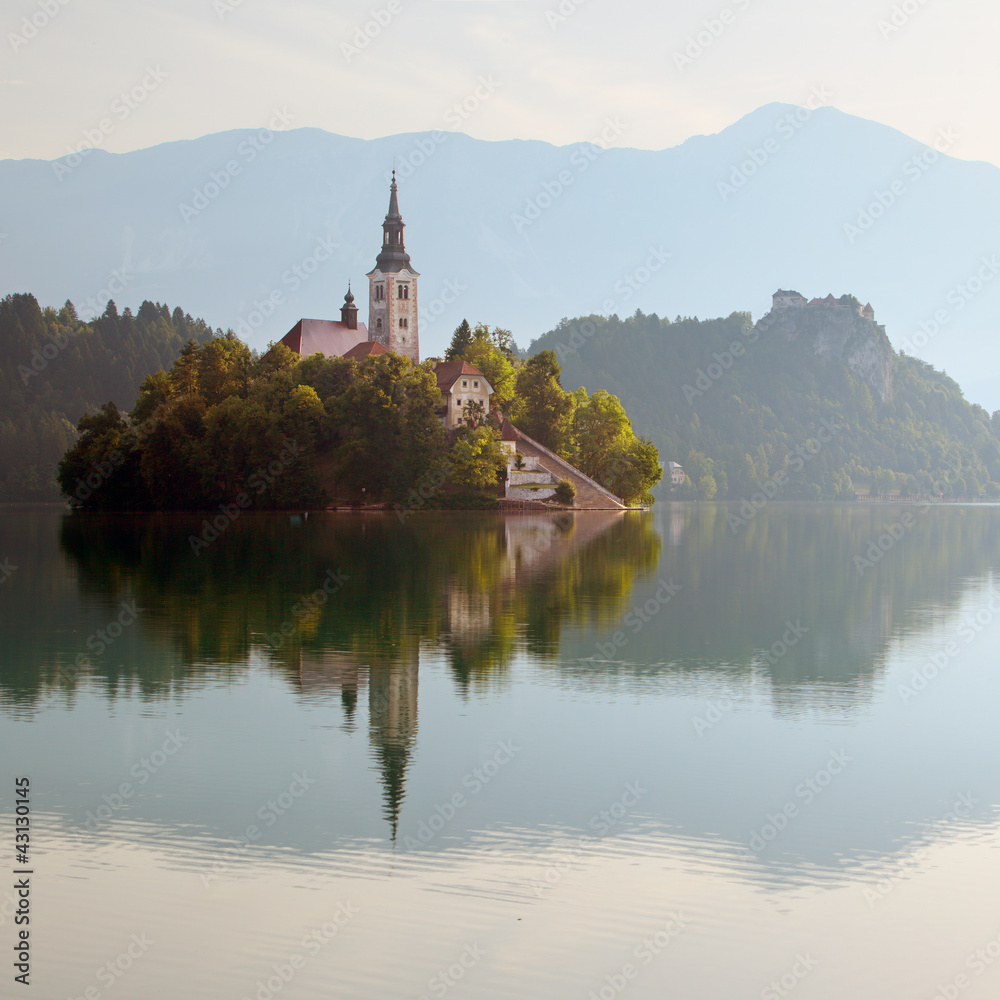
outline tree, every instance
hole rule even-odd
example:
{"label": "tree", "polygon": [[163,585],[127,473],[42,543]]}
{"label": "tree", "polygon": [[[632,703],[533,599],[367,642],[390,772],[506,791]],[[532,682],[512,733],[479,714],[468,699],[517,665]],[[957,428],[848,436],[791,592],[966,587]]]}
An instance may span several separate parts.
{"label": "tree", "polygon": [[699,478],[697,487],[699,498],[703,500],[713,500],[716,496],[718,491],[715,478],[711,474],[707,474]]}
{"label": "tree", "polygon": [[233,336],[213,338],[201,348],[198,366],[198,384],[200,392],[210,406],[232,395],[245,396],[248,389],[253,357],[248,347]]}
{"label": "tree", "polygon": [[573,450],[573,415],[575,407],[575,398],[563,390],[559,380],[561,368],[553,350],[543,350],[529,359],[517,370],[515,395],[511,418],[516,425],[528,435],[564,458],[571,458]]}
{"label": "tree", "polygon": [[606,480],[597,480],[616,495],[622,498],[627,505],[649,505],[655,501],[651,491],[662,479],[663,469],[657,449],[649,440],[634,438],[613,456],[609,466],[609,473]]}
{"label": "tree", "polygon": [[491,400],[492,406],[506,412],[515,394],[516,370],[509,356],[496,342],[495,334],[507,332],[495,330],[492,336],[484,325],[477,325],[473,339],[462,356],[481,371],[494,390]]}
{"label": "tree", "polygon": [[454,484],[477,490],[494,490],[507,463],[500,447],[499,435],[493,428],[479,426],[459,433],[448,454],[448,462],[451,468],[450,479]]}
{"label": "tree", "polygon": [[76,508],[107,510],[141,506],[146,499],[136,480],[128,423],[113,402],[109,402],[92,415],[82,417],[78,425],[80,438],[65,454],[58,466],[58,479],[60,486],[70,505]]}
{"label": "tree", "polygon": [[485,407],[482,401],[469,399],[463,406],[462,411],[462,419],[468,428],[482,427],[486,421]]}
{"label": "tree", "polygon": [[198,395],[190,395],[174,401],[162,412],[146,438],[141,451],[140,467],[142,478],[155,506],[160,509],[203,509],[212,505],[212,497],[203,488],[203,451],[199,445],[205,433],[205,403]]}
{"label": "tree", "polygon": [[171,393],[179,397],[195,395],[199,390],[200,359],[199,357],[200,349],[198,344],[192,337],[184,346],[170,373]]}
{"label": "tree", "polygon": [[412,366],[409,360],[394,353],[369,356],[357,365],[355,378],[342,393],[328,401],[327,410],[340,435],[340,441],[334,453],[338,482],[379,499],[402,498],[419,478],[435,472],[443,452],[444,429],[437,416],[440,395],[434,375],[425,368]]}
{"label": "tree", "polygon": [[173,386],[170,375],[161,370],[149,375],[141,382],[139,389],[139,396],[129,416],[134,425],[141,426],[151,419],[158,408],[166,403],[173,397]]}
{"label": "tree", "polygon": [[555,488],[554,495],[554,499],[559,503],[565,506],[572,506],[574,502],[576,494],[576,489],[569,480],[563,479],[558,482]]}
{"label": "tree", "polygon": [[573,426],[576,443],[576,465],[587,475],[606,485],[605,479],[612,475],[611,462],[624,454],[635,437],[627,414],[619,399],[604,390],[598,390],[590,398],[582,387],[576,394],[576,405],[573,421]]}
{"label": "tree", "polygon": [[467,319],[463,319],[454,332],[452,340],[445,354],[445,361],[467,360],[465,353],[471,345],[473,340],[473,334]]}
{"label": "tree", "polygon": [[516,362],[518,358],[518,347],[510,330],[494,327],[491,332],[491,338],[496,347],[503,355],[506,359],[512,363]]}

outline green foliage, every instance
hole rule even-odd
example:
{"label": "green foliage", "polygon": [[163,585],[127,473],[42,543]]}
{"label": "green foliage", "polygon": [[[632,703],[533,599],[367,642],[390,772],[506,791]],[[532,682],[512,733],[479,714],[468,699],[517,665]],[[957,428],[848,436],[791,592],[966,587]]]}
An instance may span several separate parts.
{"label": "green foliage", "polygon": [[[358,501],[400,501],[421,482],[440,481],[435,503],[452,503],[457,496],[478,497],[474,506],[492,505],[505,460],[497,431],[480,406],[467,405],[463,427],[446,433],[438,418],[440,395],[430,365],[415,367],[395,353],[356,361],[315,356],[302,359],[280,343],[258,355],[230,333],[216,333],[180,310],[145,302],[135,317],[127,308],[120,316],[112,301],[99,319],[82,325],[69,302],[60,312],[40,309],[32,296],[9,296],[0,303],[0,332],[9,357],[0,373],[9,389],[7,410],[0,412],[0,499],[55,499],[56,483],[71,505],[91,509],[210,509],[231,504],[242,494],[260,508],[313,506],[333,497]],[[546,350],[522,363],[509,330],[461,324],[449,352],[479,367],[494,388],[493,406],[515,416],[528,434],[571,461],[576,459],[578,435],[589,473],[621,496],[643,500],[660,472],[654,448],[636,439],[619,400],[605,392],[570,394],[562,389],[555,354]],[[21,356],[28,364],[19,367],[9,359]],[[112,400],[97,408],[106,389]]]}
{"label": "green foliage", "polygon": [[[918,359],[893,352],[882,330],[857,316],[846,329],[852,336],[863,337],[892,365],[892,397],[884,400],[838,359],[818,357],[808,332],[795,338],[752,323],[745,312],[710,321],[679,318],[673,323],[639,313],[627,319],[588,317],[594,328],[587,337],[578,333],[582,320],[566,320],[532,345],[533,350],[554,352],[562,364],[561,380],[568,387],[599,384],[619,399],[634,424],[665,459],[679,460],[691,482],[669,494],[678,498],[710,496],[737,499],[749,497],[777,477],[788,480],[777,492],[786,499],[853,498],[856,490],[926,492],[934,483],[943,484],[946,495],[971,497],[988,493],[986,484],[1000,481],[1000,416],[968,403],[955,381]],[[817,435],[830,426],[836,427],[818,448]]]}
{"label": "green foliage", "polygon": [[652,503],[654,499],[650,491],[663,477],[657,449],[651,442],[637,439],[627,414],[619,399],[605,390],[598,390],[590,397],[582,386],[575,394],[576,404],[573,427],[576,446],[576,466],[631,505]]}
{"label": "green foliage", "polygon": [[451,361],[467,359],[464,354],[472,344],[473,337],[471,328],[467,320],[463,319],[454,332],[451,343],[445,353],[444,360]]}
{"label": "green foliage", "polygon": [[554,491],[554,499],[559,503],[566,506],[572,506],[576,495],[576,490],[572,483],[568,480],[563,479],[558,482]]}
{"label": "green foliage", "polygon": [[513,423],[527,435],[562,457],[571,460],[574,452],[573,419],[576,401],[573,395],[564,391],[560,382],[560,366],[553,351],[543,349],[528,359],[517,371],[514,399],[510,416]]}
{"label": "green foliage", "polygon": [[607,475],[598,481],[624,500],[629,505],[650,505],[655,499],[651,491],[661,480],[663,473],[658,451],[651,441],[634,437],[614,453]]}
{"label": "green foliage", "polygon": [[516,370],[509,353],[509,348],[502,345],[512,343],[509,332],[496,328],[491,333],[485,325],[477,324],[473,339],[463,357],[480,370],[495,391],[491,399],[491,404],[506,413],[515,394]]}
{"label": "green foliage", "polygon": [[422,367],[413,367],[406,358],[394,353],[369,356],[356,366],[354,377],[344,391],[327,402],[327,410],[338,432],[339,442],[334,452],[337,481],[350,489],[363,489],[375,498],[401,499],[419,478],[439,463],[443,449],[444,431],[436,412],[441,397],[433,373]]}
{"label": "green foliage", "polygon": [[451,344],[445,354],[445,361],[467,360],[481,371],[494,390],[491,400],[492,406],[506,413],[515,393],[516,366],[520,363],[516,353],[517,349],[510,331],[496,327],[491,331],[487,324],[478,323],[473,331],[465,319],[455,331]]}
{"label": "green foliage", "polygon": [[171,366],[186,341],[203,344],[213,335],[202,320],[195,320],[181,310],[145,301],[134,316],[128,308],[121,315],[110,301],[103,315],[86,323],[79,319],[70,301],[60,309],[42,308],[31,294],[13,294],[0,299],[0,501],[58,500],[57,467],[61,458],[76,439],[76,422],[109,400],[126,412],[136,401],[137,387],[149,373]]}
{"label": "green foliage", "polygon": [[629,444],[634,437],[630,421],[618,398],[603,390],[599,390],[590,397],[583,387],[577,391],[573,427],[576,444],[576,458],[578,467],[587,475],[597,478],[606,470],[616,454]]}
{"label": "green foliage", "polygon": [[466,429],[458,435],[448,454],[448,465],[451,481],[459,486],[496,493],[499,477],[507,464],[500,447],[499,433],[491,427],[480,426],[473,429]]}
{"label": "green foliage", "polygon": [[[78,442],[66,452],[59,470],[59,484],[72,505],[92,509],[207,509],[234,504],[261,508],[308,507],[325,501],[314,462],[319,449],[332,447],[331,419],[309,377],[328,389],[335,382],[340,367],[303,362],[285,348],[271,348],[259,359],[234,337],[223,337],[198,345],[193,339],[184,344],[169,372],[160,371],[143,379],[136,404],[126,420],[111,402],[80,421]],[[95,489],[85,488],[99,480]]]}

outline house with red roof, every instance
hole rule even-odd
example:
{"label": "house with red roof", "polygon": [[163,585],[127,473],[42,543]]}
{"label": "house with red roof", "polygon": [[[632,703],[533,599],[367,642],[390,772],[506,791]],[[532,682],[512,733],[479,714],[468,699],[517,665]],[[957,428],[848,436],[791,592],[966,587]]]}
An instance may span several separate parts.
{"label": "house with red roof", "polygon": [[482,372],[468,361],[444,361],[437,364],[434,369],[438,387],[442,397],[443,404],[438,411],[446,428],[456,427],[465,419],[466,407],[472,404],[471,411],[478,411],[480,406],[483,419],[489,416],[490,408],[490,397],[494,390]]}

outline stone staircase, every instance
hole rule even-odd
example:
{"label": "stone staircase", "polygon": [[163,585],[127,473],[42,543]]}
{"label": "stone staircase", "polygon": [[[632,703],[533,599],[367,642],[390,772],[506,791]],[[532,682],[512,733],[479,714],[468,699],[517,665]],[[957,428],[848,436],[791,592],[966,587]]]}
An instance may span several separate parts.
{"label": "stone staircase", "polygon": [[517,449],[525,458],[534,458],[538,464],[558,480],[565,479],[572,483],[576,491],[574,508],[582,510],[624,510],[628,507],[617,497],[575,468],[570,464],[518,430]]}

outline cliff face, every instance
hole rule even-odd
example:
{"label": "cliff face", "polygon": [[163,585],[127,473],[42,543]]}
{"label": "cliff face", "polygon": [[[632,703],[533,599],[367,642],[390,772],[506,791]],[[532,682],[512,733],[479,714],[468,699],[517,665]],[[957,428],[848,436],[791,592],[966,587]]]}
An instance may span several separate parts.
{"label": "cliff face", "polygon": [[884,329],[872,320],[864,318],[851,307],[827,305],[817,305],[774,309],[762,318],[758,326],[764,336],[798,342],[818,357],[839,360],[855,375],[867,384],[875,397],[886,403],[893,398],[893,350]]}

